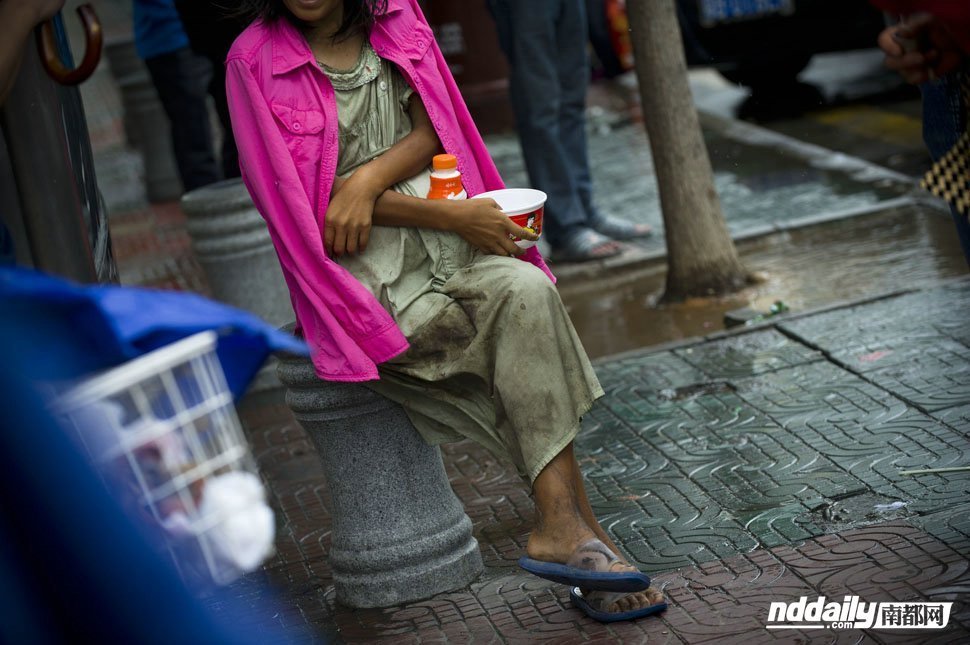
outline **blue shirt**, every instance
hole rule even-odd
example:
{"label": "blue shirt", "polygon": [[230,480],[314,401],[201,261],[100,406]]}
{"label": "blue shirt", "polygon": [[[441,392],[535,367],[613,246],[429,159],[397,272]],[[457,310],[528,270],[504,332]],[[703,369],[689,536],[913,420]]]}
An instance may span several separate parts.
{"label": "blue shirt", "polygon": [[133,17],[136,49],[140,57],[145,60],[182,49],[188,46],[188,39],[181,22],[173,0],[133,0]]}

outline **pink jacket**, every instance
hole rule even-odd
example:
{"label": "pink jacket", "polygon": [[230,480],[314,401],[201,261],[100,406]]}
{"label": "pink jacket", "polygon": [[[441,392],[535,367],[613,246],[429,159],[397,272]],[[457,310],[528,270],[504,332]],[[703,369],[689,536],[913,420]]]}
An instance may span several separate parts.
{"label": "pink jacket", "polygon": [[[285,18],[269,24],[256,20],[235,41],[227,59],[227,92],[243,178],[259,212],[265,218],[286,279],[299,326],[313,351],[313,360],[318,377],[336,381],[362,381],[378,379],[377,365],[404,352],[409,346],[400,329],[376,299],[349,273],[325,255],[323,237],[324,221],[338,158],[336,102],[329,80],[317,65],[305,39]],[[416,0],[389,0],[386,13],[378,18],[369,38],[376,54],[396,64],[423,101],[445,151],[457,156],[466,189],[470,196],[504,186]],[[553,278],[535,246],[524,257]]]}

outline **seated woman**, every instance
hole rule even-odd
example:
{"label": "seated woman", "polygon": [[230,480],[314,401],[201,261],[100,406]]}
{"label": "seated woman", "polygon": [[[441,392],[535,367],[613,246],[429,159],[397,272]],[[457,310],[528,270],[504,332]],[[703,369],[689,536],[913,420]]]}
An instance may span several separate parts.
{"label": "seated woman", "polygon": [[247,0],[257,19],[236,41],[227,60],[227,88],[244,181],[270,229],[302,333],[314,350],[314,365],[320,379],[358,381],[402,405],[419,432],[431,445],[468,437],[515,466],[532,487],[538,517],[520,565],[538,575],[572,585],[575,602],[600,620],[637,617],[665,609],[662,594],[649,586],[649,578],[624,561],[590,508],[572,446],[583,415],[603,392],[555,288],[552,276],[535,248],[523,253],[508,234],[535,240],[535,235],[513,224],[491,199],[427,200],[431,158],[442,149],[457,157],[466,189],[471,196],[503,185],[415,0]]}

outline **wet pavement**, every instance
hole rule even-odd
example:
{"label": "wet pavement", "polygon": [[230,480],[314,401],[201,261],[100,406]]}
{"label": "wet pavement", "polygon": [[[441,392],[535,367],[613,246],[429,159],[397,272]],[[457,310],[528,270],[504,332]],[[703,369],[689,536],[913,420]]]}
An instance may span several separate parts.
{"label": "wet pavement", "polygon": [[[956,642],[970,638],[970,471],[905,475],[906,470],[970,466],[970,339],[963,314],[970,306],[970,278],[939,287],[819,313],[779,319],[760,328],[598,362],[597,370],[607,394],[587,416],[576,445],[594,509],[618,544],[665,589],[672,605],[663,617],[603,626],[570,607],[565,588],[529,576],[516,567],[534,517],[528,493],[513,470],[468,441],[444,448],[448,476],[473,521],[487,570],[470,588],[408,605],[379,610],[350,610],[335,604],[326,558],[331,520],[325,482],[310,441],[284,408],[266,404],[243,409],[244,421],[281,518],[277,555],[260,574],[238,583],[233,590],[253,603],[265,598],[264,583],[278,590],[279,622],[294,629],[294,643],[329,638],[350,642],[719,642]],[[866,601],[954,601],[950,627],[943,632],[770,632],[764,628],[769,602],[857,595]]]}
{"label": "wet pavement", "polygon": [[[911,199],[911,181],[846,158],[803,148],[715,120],[706,121],[728,220],[750,268],[763,271],[768,281],[735,298],[656,309],[650,306],[662,282],[660,238],[639,249],[636,263],[582,267],[557,265],[563,296],[591,353],[607,394],[584,420],[584,430],[577,443],[594,507],[617,542],[664,587],[672,606],[664,617],[606,626],[570,607],[565,589],[526,575],[516,567],[534,517],[528,493],[512,469],[468,442],[443,449],[450,480],[472,520],[488,569],[470,588],[409,605],[381,610],[353,611],[336,605],[327,560],[331,519],[328,492],[314,447],[278,398],[249,399],[241,413],[278,515],[278,552],[265,568],[231,587],[247,603],[278,602],[277,621],[293,630],[293,642],[673,642],[957,642],[970,637],[970,472],[903,475],[901,470],[970,466],[970,342],[965,313],[970,305],[970,279],[940,282],[965,272],[948,219],[935,208]],[[104,67],[83,89],[102,188],[112,211],[110,224],[123,283],[207,291],[177,204],[147,204],[140,183],[141,161],[123,143],[118,93]],[[773,632],[763,629],[769,601],[853,595],[869,600],[955,601],[950,628],[944,633]],[[646,142],[634,114],[592,110],[591,156],[598,194],[612,213],[660,223]],[[789,304],[795,313],[739,332],[718,333],[724,311],[744,306],[765,307],[777,298]],[[488,140],[510,184],[522,175],[514,135]],[[675,345],[614,355],[635,346],[699,335]],[[819,312],[817,308],[861,299],[868,301]]]}
{"label": "wet pavement", "polygon": [[[762,142],[749,140],[747,130],[736,132],[710,119],[705,138],[715,175],[715,184],[731,235],[743,235],[753,230],[832,212],[862,209],[906,194],[912,190],[912,184],[890,174],[875,175],[859,179],[852,177],[853,169],[841,168],[837,158],[831,158],[827,168],[821,163],[806,163],[805,156],[778,149],[773,138]],[[600,212],[624,219],[648,223],[658,232],[654,237],[635,246],[647,253],[664,249],[662,213],[648,141],[642,125],[613,113],[602,112],[592,119],[589,143],[594,199]],[[510,186],[529,186],[518,142],[513,135],[490,135],[486,141],[506,184]]]}
{"label": "wet pavement", "polygon": [[803,227],[739,242],[738,248],[746,267],[761,274],[765,281],[738,293],[715,299],[698,299],[676,304],[658,304],[667,271],[662,259],[635,270],[613,272],[597,277],[560,277],[560,293],[590,355],[598,357],[685,338],[706,335],[724,329],[724,314],[744,307],[765,313],[779,299],[794,312],[802,312],[833,303],[933,285],[944,279],[967,274],[967,266],[948,213],[920,203],[911,203],[871,213]]}

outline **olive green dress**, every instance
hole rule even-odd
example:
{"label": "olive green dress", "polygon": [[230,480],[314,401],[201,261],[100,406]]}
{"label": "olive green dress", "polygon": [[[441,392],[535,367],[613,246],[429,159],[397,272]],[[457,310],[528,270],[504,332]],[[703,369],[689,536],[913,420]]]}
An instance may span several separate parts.
{"label": "olive green dress", "polygon": [[[407,353],[379,366],[380,380],[365,383],[375,391],[401,404],[424,439],[432,445],[469,438],[483,445],[497,457],[513,463],[530,484],[549,461],[577,436],[581,418],[603,392],[553,283],[540,269],[519,259],[482,254],[456,234],[425,229],[374,226],[366,252],[336,260],[368,288],[395,320],[411,344]],[[334,86],[339,118],[339,156],[337,175],[344,177],[389,149],[412,130],[408,107],[413,91],[393,64],[383,60],[366,43],[354,69],[339,71],[320,65]],[[401,193],[424,198],[428,192],[430,169],[394,186]]]}

